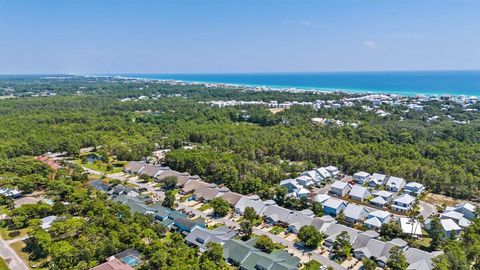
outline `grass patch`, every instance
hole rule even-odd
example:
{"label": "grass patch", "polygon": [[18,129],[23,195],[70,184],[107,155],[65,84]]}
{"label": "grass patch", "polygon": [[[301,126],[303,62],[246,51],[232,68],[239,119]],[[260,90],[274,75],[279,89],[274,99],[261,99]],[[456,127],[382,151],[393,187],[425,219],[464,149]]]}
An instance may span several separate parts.
{"label": "grass patch", "polygon": [[318,270],[321,265],[320,263],[314,260],[313,260],[309,261],[310,262],[304,264],[304,268],[302,269],[307,270]]}
{"label": "grass patch", "polygon": [[203,211],[207,210],[211,208],[211,207],[208,203],[206,204],[205,204],[198,208],[197,210],[202,211]]}
{"label": "grass patch", "polygon": [[9,270],[8,266],[7,265],[3,258],[0,257],[0,270]]}
{"label": "grass patch", "polygon": [[209,230],[213,230],[220,227],[224,226],[225,225],[221,223],[217,223],[209,226],[208,227]]}
{"label": "grass patch", "polygon": [[423,238],[415,240],[414,243],[418,245],[420,249],[425,250],[430,250],[431,243],[432,239],[427,237],[423,237]]}
{"label": "grass patch", "polygon": [[273,227],[269,232],[273,234],[277,235],[285,231],[285,228],[278,226],[273,226]]}
{"label": "grass patch", "polygon": [[100,166],[94,163],[86,162],[88,163],[82,163],[81,160],[78,160],[78,159],[73,162],[80,166],[86,167],[86,168],[104,173],[110,174],[122,172],[122,167],[117,167],[115,166],[114,165],[112,170],[106,170],[106,164],[102,163]]}
{"label": "grass patch", "polygon": [[29,228],[25,228],[18,230],[10,230],[6,227],[1,227],[0,230],[0,234],[2,237],[2,238],[6,240],[10,240],[18,237],[22,237],[28,234],[29,230]]}
{"label": "grass patch", "polygon": [[11,244],[10,245],[23,261],[27,262],[28,265],[29,263],[28,257],[29,255],[25,252],[22,250],[26,247],[26,243],[23,241],[19,241]]}

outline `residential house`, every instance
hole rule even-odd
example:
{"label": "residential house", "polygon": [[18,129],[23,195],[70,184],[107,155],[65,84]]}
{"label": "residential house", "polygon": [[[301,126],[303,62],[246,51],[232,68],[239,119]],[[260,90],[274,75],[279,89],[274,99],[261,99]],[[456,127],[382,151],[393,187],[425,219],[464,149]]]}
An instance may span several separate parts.
{"label": "residential house", "polygon": [[229,263],[235,266],[238,266],[240,270],[291,270],[298,269],[300,265],[300,260],[298,257],[290,255],[289,253],[283,250],[277,250],[269,254],[262,252],[253,246],[253,244],[257,239],[253,238],[246,242],[240,240],[234,239],[227,240],[223,246],[223,255],[225,260]]}
{"label": "residential house", "polygon": [[45,230],[49,229],[52,225],[57,219],[57,216],[53,215],[52,215],[41,219],[41,225],[40,223],[41,228]]}
{"label": "residential house", "polygon": [[389,203],[393,200],[394,194],[391,192],[383,190],[380,190],[372,192],[373,196],[379,196],[388,203]]}
{"label": "residential house", "polygon": [[349,194],[349,195],[352,200],[361,201],[362,201],[370,197],[371,195],[370,191],[366,188],[360,185],[353,185],[353,186]]}
{"label": "residential house", "polygon": [[403,233],[415,238],[421,238],[422,236],[422,228],[421,223],[417,220],[413,220],[409,218],[405,217],[402,217],[398,219],[399,223]]}
{"label": "residential house", "polygon": [[156,175],[155,178],[157,182],[162,182],[165,178],[170,177],[175,177],[177,180],[177,187],[183,187],[187,181],[191,180],[189,179],[196,180],[200,180],[198,176],[190,176],[190,174],[186,172],[182,173],[177,171],[171,170],[165,170]]}
{"label": "residential house", "polygon": [[332,177],[331,176],[331,174],[323,167],[319,168],[315,169],[315,170],[319,175],[322,179],[324,181],[328,178]]}
{"label": "residential house", "polygon": [[319,231],[323,233],[325,233],[329,226],[336,223],[336,220],[332,217],[328,215],[325,215],[321,217],[315,217],[311,223],[310,225],[314,227]]}
{"label": "residential house", "polygon": [[0,188],[0,195],[2,195],[10,198],[15,199],[22,197],[23,193],[24,192],[16,189],[4,188]]}
{"label": "residential house", "polygon": [[376,187],[384,185],[386,181],[386,175],[377,173],[374,173],[370,178],[368,183],[369,183],[368,185],[372,187]]}
{"label": "residential house", "polygon": [[238,193],[229,191],[230,192],[227,192],[223,193],[220,197],[228,202],[231,207],[234,207],[238,202],[241,199],[242,195]]}
{"label": "residential house", "polygon": [[192,193],[199,188],[203,186],[211,186],[211,184],[199,180],[193,179],[189,179],[183,186],[180,190],[180,193],[183,194],[188,194]]}
{"label": "residential house", "polygon": [[406,183],[405,179],[393,176],[390,176],[386,184],[386,189],[393,192],[398,192],[404,187]]}
{"label": "residential house", "polygon": [[359,172],[358,172],[353,175],[353,180],[354,178],[355,182],[361,185],[365,184],[363,183],[368,183],[371,176],[370,174],[366,172],[361,171]]}
{"label": "residential house", "polygon": [[354,241],[356,237],[360,232],[359,230],[343,225],[335,223],[329,226],[325,232],[324,232],[327,237],[324,242],[323,244],[327,247],[332,247],[335,241],[337,236],[344,231],[348,233],[350,239],[350,243],[351,245]]}
{"label": "residential house", "polygon": [[193,229],[191,233],[188,234],[185,238],[187,243],[192,246],[197,246],[201,252],[207,251],[207,246],[206,246],[209,242],[221,244],[222,245],[228,240],[235,238],[237,234],[235,230],[227,228],[226,226],[222,226],[211,230],[204,228],[197,228]]}
{"label": "residential house", "polygon": [[347,204],[345,201],[332,198],[330,198],[323,203],[323,209],[325,214],[335,217],[342,212],[346,208]]}
{"label": "residential house", "polygon": [[276,205],[271,205],[264,207],[260,214],[264,217],[266,222],[272,224],[286,224],[287,222],[288,217],[293,213],[293,211]]}
{"label": "residential house", "polygon": [[211,201],[219,194],[220,190],[221,189],[217,188],[215,184],[210,184],[208,185],[201,185],[196,188],[193,192],[193,198],[198,201],[207,202]]}
{"label": "residential house", "polygon": [[380,207],[384,207],[383,208],[387,206],[388,202],[380,196],[377,196],[373,198],[369,201],[369,203]]}
{"label": "residential house", "polygon": [[451,219],[458,225],[462,228],[464,228],[468,227],[471,223],[471,221],[465,218],[463,214],[459,212],[450,210],[445,212],[440,215],[440,219]]}
{"label": "residential house", "polygon": [[286,221],[287,224],[289,224],[287,230],[293,233],[294,233],[298,234],[300,229],[304,226],[306,226],[311,225],[314,219],[312,215],[309,215],[302,212],[304,211],[294,211],[293,213],[289,215]]}
{"label": "residential house", "polygon": [[415,248],[409,248],[405,251],[405,255],[408,265],[407,270],[430,270],[434,269],[434,264],[433,262],[434,258],[442,254],[443,252],[438,251],[432,252],[431,253]]}
{"label": "residential house", "polygon": [[331,186],[330,191],[330,193],[336,195],[340,197],[342,197],[346,196],[351,189],[351,186],[346,182],[339,181],[335,181]]}
{"label": "residential house", "polygon": [[327,194],[317,194],[315,197],[315,201],[322,204],[327,200],[331,198],[331,196]]}
{"label": "residential house", "polygon": [[131,161],[126,164],[123,169],[123,172],[130,174],[137,174],[145,167],[146,163],[144,162],[135,161]]}
{"label": "residential house", "polygon": [[263,201],[259,200],[253,200],[247,197],[243,196],[237,203],[235,206],[235,212],[238,214],[243,215],[244,211],[246,207],[253,207],[258,216],[266,205]]}
{"label": "residential house", "polygon": [[311,170],[304,172],[300,175],[310,177],[313,181],[315,183],[319,183],[323,181],[323,177],[315,170]]}
{"label": "residential house", "polygon": [[[462,229],[454,220],[450,219],[441,219],[439,220],[445,234],[444,237],[446,239],[450,239],[454,237],[456,237],[460,234]],[[428,219],[425,223],[425,227],[430,230],[431,224],[431,219]]]}
{"label": "residential house", "polygon": [[249,254],[249,255],[239,267],[240,270],[258,270],[262,269],[269,270],[295,270],[299,268],[300,264],[300,259],[297,257],[290,254],[284,250],[276,250],[269,254],[261,252],[253,252]]}
{"label": "residential house", "polygon": [[164,172],[169,170],[171,169],[167,167],[163,167],[158,165],[154,165],[146,164],[141,171],[138,172],[139,175],[145,175],[149,177],[154,178]]}
{"label": "residential house", "polygon": [[330,166],[325,167],[325,168],[329,173],[331,177],[334,177],[338,175],[339,173],[339,171],[337,167],[333,166],[330,165]]}
{"label": "residential house", "polygon": [[457,204],[455,207],[455,211],[456,211],[463,214],[465,218],[469,219],[470,220],[476,217],[476,207],[472,204],[467,202],[465,203]]}
{"label": "residential house", "polygon": [[121,261],[115,258],[111,258],[106,262],[96,266],[90,269],[91,270],[134,270],[134,268],[125,263],[121,262]]}
{"label": "residential house", "polygon": [[406,193],[416,197],[417,196],[419,196],[425,189],[424,185],[421,184],[416,182],[408,182],[404,187],[404,193]]}
{"label": "residential house", "polygon": [[283,180],[280,182],[280,186],[285,187],[288,191],[288,193],[290,193],[294,191],[295,189],[299,189],[303,187],[295,180],[293,179],[285,179],[287,180]]}
{"label": "residential house", "polygon": [[353,254],[356,259],[361,260],[364,258],[372,258],[376,261],[378,266],[382,268],[386,267],[387,262],[389,258],[391,248],[397,246],[403,249],[405,249],[408,244],[404,241],[397,238],[387,242],[384,242],[378,239],[368,239],[368,241],[362,246],[354,249]]}
{"label": "residential house", "polygon": [[204,220],[200,218],[195,220],[192,220],[188,218],[180,217],[175,219],[173,224],[177,231],[181,232],[182,233],[191,233],[194,229],[199,228],[204,228],[206,227],[205,222]]}
{"label": "residential house", "polygon": [[100,180],[92,180],[87,183],[95,189],[100,191],[107,192],[111,189],[111,185],[107,184]]}
{"label": "residential house", "polygon": [[380,229],[383,224],[386,224],[390,222],[392,217],[391,213],[390,213],[386,211],[378,210],[377,211],[373,211],[368,214],[368,218],[364,221],[364,225],[367,227],[371,229]]}
{"label": "residential house", "polygon": [[392,209],[393,210],[399,212],[407,212],[411,210],[416,200],[415,198],[408,194],[404,194],[400,196],[393,200]]}
{"label": "residential house", "polygon": [[306,189],[302,187],[303,188],[296,189],[291,193],[289,195],[294,197],[297,198],[304,198],[302,197],[308,198],[308,197],[310,194],[310,190]]}
{"label": "residential house", "polygon": [[349,203],[343,212],[345,216],[345,221],[352,224],[359,222],[365,219],[368,215],[368,213],[364,207]]}
{"label": "residential house", "polygon": [[315,183],[311,177],[306,175],[302,175],[296,178],[295,179],[298,184],[305,188],[307,188],[315,184]]}

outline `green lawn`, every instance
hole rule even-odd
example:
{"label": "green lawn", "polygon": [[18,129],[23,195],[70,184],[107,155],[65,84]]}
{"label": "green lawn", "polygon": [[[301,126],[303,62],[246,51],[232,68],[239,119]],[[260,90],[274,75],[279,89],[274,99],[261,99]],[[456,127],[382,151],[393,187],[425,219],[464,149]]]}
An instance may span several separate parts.
{"label": "green lawn", "polygon": [[0,270],[9,270],[9,269],[3,258],[0,257]]}
{"label": "green lawn", "polygon": [[28,234],[29,230],[29,228],[25,228],[18,230],[9,230],[8,228],[4,227],[0,227],[0,234],[3,239],[8,240],[15,238],[24,236]]}
{"label": "green lawn", "polygon": [[122,167],[116,167],[114,166],[112,170],[108,171],[106,170],[106,166],[97,166],[96,164],[92,163],[82,163],[81,160],[74,160],[74,164],[75,163],[80,166],[85,167],[89,169],[105,173],[109,174],[118,173],[122,171]]}
{"label": "green lawn", "polygon": [[321,265],[320,263],[314,260],[311,260],[311,261],[305,264],[303,269],[306,270],[318,270],[318,269]]}
{"label": "green lawn", "polygon": [[213,230],[219,227],[221,227],[225,225],[221,223],[217,223],[209,226],[208,227],[209,230]]}
{"label": "green lawn", "polygon": [[202,211],[204,211],[211,208],[211,207],[208,203],[206,204],[205,204],[198,208],[197,210]]}
{"label": "green lawn", "polygon": [[429,250],[430,248],[432,239],[427,237],[423,237],[423,238],[416,240],[415,241],[416,244],[418,244],[420,249],[425,250]]}
{"label": "green lawn", "polygon": [[273,227],[269,232],[273,234],[277,235],[285,231],[285,228],[278,226],[273,226]]}

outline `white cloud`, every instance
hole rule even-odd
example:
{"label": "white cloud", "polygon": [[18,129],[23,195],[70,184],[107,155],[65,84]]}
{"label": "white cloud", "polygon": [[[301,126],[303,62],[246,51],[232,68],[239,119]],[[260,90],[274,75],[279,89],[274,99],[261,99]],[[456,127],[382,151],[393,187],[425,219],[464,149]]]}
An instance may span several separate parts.
{"label": "white cloud", "polygon": [[304,26],[314,28],[322,28],[325,26],[322,24],[315,23],[309,20],[300,21],[296,21],[286,20],[282,22],[284,23],[282,24],[292,24]]}
{"label": "white cloud", "polygon": [[378,47],[378,45],[373,41],[362,41],[362,45],[370,49],[377,49]]}

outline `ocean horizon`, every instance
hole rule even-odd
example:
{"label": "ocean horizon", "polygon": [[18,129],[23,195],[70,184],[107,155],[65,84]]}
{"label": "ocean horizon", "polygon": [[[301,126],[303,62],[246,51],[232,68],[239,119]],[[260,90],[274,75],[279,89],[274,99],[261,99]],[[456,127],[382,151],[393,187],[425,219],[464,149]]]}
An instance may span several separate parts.
{"label": "ocean horizon", "polygon": [[480,70],[471,70],[469,71],[402,71],[380,72],[322,72],[274,73],[173,73],[151,74],[107,74],[113,76],[119,76],[133,78],[164,80],[172,80],[190,82],[229,84],[254,87],[287,88],[327,91],[343,91],[356,93],[363,92],[394,94],[413,96],[418,94],[431,95],[457,95],[476,96],[480,95]]}

